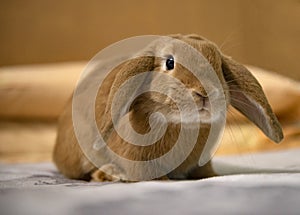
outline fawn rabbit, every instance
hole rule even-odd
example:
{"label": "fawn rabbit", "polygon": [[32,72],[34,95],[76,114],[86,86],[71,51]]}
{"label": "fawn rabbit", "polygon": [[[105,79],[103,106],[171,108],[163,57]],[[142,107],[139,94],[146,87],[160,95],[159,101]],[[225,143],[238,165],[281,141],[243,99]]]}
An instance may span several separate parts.
{"label": "fawn rabbit", "polygon": [[[107,75],[97,93],[94,114],[97,127],[102,135],[107,148],[126,160],[137,162],[149,161],[161,157],[166,153],[171,151],[179,137],[183,124],[186,128],[183,142],[190,143],[190,134],[197,130],[196,143],[181,162],[177,163],[185,146],[176,152],[163,163],[155,164],[156,170],[161,173],[148,178],[144,176],[149,174],[150,169],[145,165],[129,165],[117,159],[112,158],[107,150],[100,150],[97,155],[102,162],[100,167],[91,162],[78,143],[74,129],[72,117],[72,99],[68,104],[59,121],[56,145],[54,151],[54,160],[59,170],[67,177],[77,179],[93,179],[99,181],[137,181],[157,178],[164,179],[198,179],[215,175],[210,162],[202,166],[198,165],[199,158],[204,149],[213,121],[218,119],[224,112],[216,107],[216,111],[212,111],[212,100],[218,100],[223,96],[225,102],[225,113],[228,105],[232,105],[255,124],[271,139],[275,142],[280,142],[283,136],[281,127],[269,104],[259,83],[249,71],[242,65],[221,53],[217,46],[206,39],[196,35],[171,35],[169,40],[156,40],[133,58],[122,63],[116,67]],[[148,88],[148,92],[142,93],[134,99],[125,115],[129,121],[118,121],[119,126],[125,135],[129,124],[139,134],[144,135],[155,126],[164,131],[163,136],[151,145],[136,145],[121,137],[115,129],[112,116],[112,105],[117,92],[130,78],[148,71],[154,71],[150,75],[146,76],[142,80],[130,83],[136,87]],[[184,50],[178,47],[176,41],[184,42],[202,55],[213,69],[214,74],[222,87],[222,92],[214,87],[214,81],[204,75],[200,81],[184,66],[177,62],[179,54]],[[198,112],[198,118],[193,113],[193,109],[189,104],[187,93],[192,96]],[[154,82],[163,90],[168,92],[166,96],[151,89]],[[152,114],[158,112],[164,116],[164,122],[160,121],[160,117]],[[162,74],[177,80],[173,81],[154,74]],[[175,101],[171,97],[181,102],[182,110],[177,106]],[[185,117],[181,116],[181,111],[186,112]],[[196,63],[198,59],[187,59]],[[168,164],[172,164],[175,168],[168,168]],[[185,85],[185,92],[179,85]],[[132,178],[132,174],[140,176]],[[127,133],[130,139],[131,132]],[[209,87],[204,87],[204,82]]]}

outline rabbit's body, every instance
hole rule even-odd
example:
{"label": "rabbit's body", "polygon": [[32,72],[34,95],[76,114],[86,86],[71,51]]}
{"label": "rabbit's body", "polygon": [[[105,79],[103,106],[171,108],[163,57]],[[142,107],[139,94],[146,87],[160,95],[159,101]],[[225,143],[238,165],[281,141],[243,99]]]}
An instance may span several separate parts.
{"label": "rabbit's body", "polygon": [[[96,98],[95,113],[96,121],[99,131],[103,134],[106,144],[113,152],[126,159],[134,161],[148,161],[161,157],[172,149],[177,140],[183,124],[187,125],[182,142],[190,143],[190,134],[199,133],[196,143],[187,157],[174,169],[159,178],[182,179],[194,179],[208,177],[215,175],[210,162],[201,167],[198,166],[199,158],[202,153],[210,131],[212,121],[217,120],[224,114],[224,110],[212,113],[209,100],[220,100],[224,94],[227,109],[229,102],[256,124],[272,139],[277,142],[282,138],[280,126],[265,97],[260,86],[253,76],[241,65],[222,55],[216,46],[212,43],[195,35],[186,36],[172,36],[185,42],[201,53],[213,68],[222,86],[222,92],[208,80],[199,80],[183,66],[176,63],[176,55],[179,51],[175,45],[157,43],[150,47],[152,54],[160,52],[160,56],[167,56],[166,58],[149,56],[138,57],[120,65],[111,72],[105,79],[99,90]],[[73,126],[72,115],[72,101],[60,118],[57,141],[54,153],[54,160],[59,170],[67,177],[81,179],[87,179],[91,177],[95,180],[101,181],[108,180],[127,180],[132,175],[143,175],[147,174],[148,169],[116,161],[107,154],[102,153],[103,159],[108,161],[99,169],[92,164],[82,151],[77,141]],[[167,125],[164,135],[155,144],[144,146],[131,144],[121,138],[114,128],[110,114],[112,101],[117,89],[129,78],[145,71],[151,71],[166,74],[179,80],[186,88],[186,92],[181,90],[179,83],[165,80],[155,76],[151,77],[147,86],[150,90],[135,99],[131,105],[128,113],[129,121],[134,130],[140,134],[145,134],[151,130],[149,119],[153,117],[153,113],[159,112],[165,116]],[[183,119],[175,102],[167,96],[151,91],[154,82],[160,87],[182,103],[187,113],[192,112],[186,98],[187,92],[191,94],[197,106],[200,118],[188,114]],[[120,120],[118,125],[126,135],[132,135],[128,129],[128,122]],[[159,129],[164,124],[159,117],[154,117],[151,123]],[[174,157],[166,162],[180,161],[183,149],[172,155]],[[209,92],[202,86],[201,81],[208,82],[211,87]],[[169,163],[161,163],[156,169],[163,170]],[[166,68],[171,65],[168,56],[172,56],[174,63],[174,68]],[[252,114],[258,110],[257,117]]]}

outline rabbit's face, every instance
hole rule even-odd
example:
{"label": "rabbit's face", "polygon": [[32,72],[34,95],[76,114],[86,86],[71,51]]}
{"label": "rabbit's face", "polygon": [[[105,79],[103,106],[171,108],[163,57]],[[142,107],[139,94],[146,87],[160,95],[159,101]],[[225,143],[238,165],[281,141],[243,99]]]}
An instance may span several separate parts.
{"label": "rabbit's face", "polygon": [[[151,90],[145,95],[144,100],[138,104],[144,104],[142,109],[147,112],[159,112],[164,115],[168,122],[173,123],[189,123],[187,124],[199,123],[208,124],[219,118],[220,114],[224,114],[224,110],[219,110],[212,112],[211,101],[220,99],[225,97],[221,94],[225,94],[226,103],[228,103],[228,92],[226,83],[223,76],[221,62],[221,56],[217,48],[214,44],[201,40],[190,38],[185,38],[184,41],[201,53],[210,64],[217,76],[222,86],[222,89],[218,88],[214,82],[207,77],[203,78],[203,80],[198,80],[195,75],[177,61],[179,56],[177,55],[183,52],[176,45],[172,43],[155,45],[156,49],[155,51],[158,56],[161,56],[155,58],[155,72],[162,73],[171,78],[164,78],[154,75],[151,82],[150,88],[156,89],[159,88],[161,92],[164,92],[165,94],[155,92]],[[190,105],[191,99],[187,95],[187,94],[191,95],[198,110],[198,116],[192,111],[194,106]],[[183,109],[179,110],[178,103],[180,103]],[[184,117],[180,114],[181,110],[185,112]],[[189,61],[197,61],[197,59],[189,59]],[[205,87],[203,86],[202,82],[205,82]]]}

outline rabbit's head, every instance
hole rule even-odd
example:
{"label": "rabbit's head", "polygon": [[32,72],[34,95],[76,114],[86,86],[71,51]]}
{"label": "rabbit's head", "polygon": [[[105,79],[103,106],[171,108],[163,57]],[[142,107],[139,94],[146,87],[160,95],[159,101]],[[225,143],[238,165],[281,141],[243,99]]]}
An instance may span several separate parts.
{"label": "rabbit's head", "polygon": [[[159,112],[164,116],[168,123],[178,124],[180,123],[208,125],[226,112],[217,106],[213,112],[211,105],[212,101],[221,100],[225,101],[225,110],[228,105],[231,105],[237,109],[255,124],[271,139],[276,142],[280,142],[283,137],[281,127],[268,102],[260,85],[253,75],[242,65],[221,53],[217,46],[206,39],[196,35],[170,35],[171,39],[154,41],[133,59],[124,63],[118,67],[109,95],[107,104],[105,109],[106,115],[110,115],[112,101],[116,92],[126,80],[136,75],[146,72],[153,71],[150,75],[146,75],[143,81],[139,80],[132,83],[140,89],[149,88],[132,102],[130,110],[140,117],[149,117],[153,113]],[[218,83],[214,80],[210,79],[210,76],[204,75],[200,79],[180,62],[180,58],[185,58],[193,64],[199,63],[199,73],[203,65],[203,61],[197,58],[189,56],[188,51],[178,45],[178,41],[183,42],[197,51],[203,56],[212,69],[214,76],[218,78]],[[188,94],[192,97],[199,115],[194,114]],[[186,113],[183,118],[178,107],[178,100]],[[105,126],[107,132],[112,126],[110,120],[106,119]],[[157,92],[157,88],[166,93],[164,94]]]}
{"label": "rabbit's head", "polygon": [[[222,57],[216,46],[212,43],[193,35],[189,36],[172,36],[181,40],[179,43],[177,39],[157,40],[143,51],[143,55],[152,55],[153,67],[154,73],[148,78],[149,86],[146,85],[149,89],[147,94],[136,99],[133,107],[136,111],[149,113],[154,112],[160,112],[165,116],[168,122],[177,124],[184,123],[192,125],[196,123],[209,124],[212,120],[216,120],[220,114],[224,114],[224,110],[218,110],[212,113],[211,106],[211,101],[222,99],[225,95],[226,104],[229,104],[229,93],[227,85],[222,72]],[[212,76],[216,76],[219,82],[215,83],[209,76],[204,74],[203,70],[208,69],[203,67],[203,63],[197,59],[193,58],[186,60],[186,64],[199,64],[199,68],[200,77],[193,73],[180,62],[183,57],[187,57],[185,52],[191,50],[182,50],[186,47],[181,44],[187,44],[193,49],[197,50],[200,55],[199,57],[203,56],[206,60],[206,67],[208,63],[213,70],[205,72],[215,72]],[[190,98],[186,95],[191,95],[199,115],[199,117],[193,112],[193,108],[190,104]],[[179,110],[178,103],[183,107],[183,110]],[[186,113],[183,118],[180,113],[182,111]],[[165,93],[156,93],[157,88],[158,90]],[[217,88],[219,84],[221,87]]]}

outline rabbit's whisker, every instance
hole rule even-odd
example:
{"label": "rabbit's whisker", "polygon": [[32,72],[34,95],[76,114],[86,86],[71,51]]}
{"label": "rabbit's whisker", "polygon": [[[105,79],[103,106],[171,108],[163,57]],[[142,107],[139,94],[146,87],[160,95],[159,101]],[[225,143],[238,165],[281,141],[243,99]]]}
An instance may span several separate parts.
{"label": "rabbit's whisker", "polygon": [[236,82],[237,82],[242,79],[242,77],[240,78],[236,78],[229,80],[226,81],[226,83],[230,85],[231,86],[233,86],[229,83]]}
{"label": "rabbit's whisker", "polygon": [[247,103],[242,101],[237,98],[231,97],[231,101],[232,100],[238,103],[242,104],[251,108],[254,108],[255,110],[256,106],[250,103]]}

